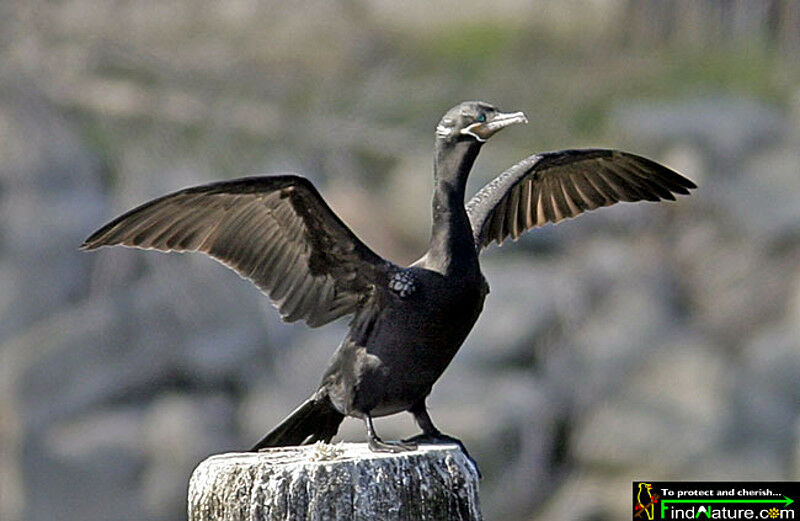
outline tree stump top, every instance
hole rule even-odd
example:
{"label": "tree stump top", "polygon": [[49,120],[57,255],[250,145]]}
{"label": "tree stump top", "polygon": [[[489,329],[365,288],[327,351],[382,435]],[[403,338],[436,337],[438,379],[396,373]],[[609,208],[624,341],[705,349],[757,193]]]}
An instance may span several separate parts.
{"label": "tree stump top", "polygon": [[192,475],[189,486],[189,521],[224,520],[228,521],[295,520],[323,521],[332,520],[477,520],[481,519],[478,497],[478,477],[475,469],[456,445],[422,445],[415,451],[396,453],[372,453],[364,443],[319,444],[305,446],[273,448],[257,453],[231,453],[212,456],[199,464]]}

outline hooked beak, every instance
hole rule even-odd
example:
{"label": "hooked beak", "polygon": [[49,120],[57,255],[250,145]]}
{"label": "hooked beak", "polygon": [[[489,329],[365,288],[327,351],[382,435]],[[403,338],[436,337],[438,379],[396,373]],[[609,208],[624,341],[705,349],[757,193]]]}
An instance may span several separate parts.
{"label": "hooked beak", "polygon": [[508,126],[519,123],[528,123],[528,119],[523,112],[515,112],[511,113],[497,113],[492,119],[485,122],[476,122],[461,130],[461,134],[465,135],[469,135],[481,142],[485,142],[490,137],[500,130]]}

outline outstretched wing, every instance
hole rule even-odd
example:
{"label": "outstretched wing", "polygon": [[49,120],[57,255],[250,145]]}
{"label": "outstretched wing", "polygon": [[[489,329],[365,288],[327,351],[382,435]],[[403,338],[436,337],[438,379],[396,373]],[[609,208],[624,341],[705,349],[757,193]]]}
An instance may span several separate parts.
{"label": "outstretched wing", "polygon": [[285,321],[305,320],[309,326],[317,327],[356,310],[360,304],[385,277],[387,263],[360,241],[334,213],[307,179],[293,174],[244,178],[188,188],[148,202],[110,222],[86,239],[81,248],[90,249],[113,245],[178,252],[201,251],[218,260],[253,282],[270,297]]}
{"label": "outstretched wing", "polygon": [[509,235],[514,239],[530,228],[576,216],[584,212],[623,201],[658,201],[664,199],[675,200],[674,194],[689,194],[689,189],[697,188],[693,182],[668,168],[648,159],[621,151],[598,149],[582,149],[561,151],[532,155],[508,169],[482,188],[466,205],[476,247],[478,251],[496,240],[500,245]]}

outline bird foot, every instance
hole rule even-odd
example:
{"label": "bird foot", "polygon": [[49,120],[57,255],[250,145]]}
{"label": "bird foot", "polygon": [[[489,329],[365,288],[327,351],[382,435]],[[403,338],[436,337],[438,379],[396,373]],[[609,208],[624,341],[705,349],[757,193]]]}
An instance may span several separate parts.
{"label": "bird foot", "polygon": [[476,461],[471,456],[462,441],[456,438],[440,432],[431,434],[429,433],[424,433],[402,440],[404,443],[425,444],[454,444],[458,446],[472,465],[474,466],[479,478],[482,478],[482,474]]}
{"label": "bird foot", "polygon": [[368,441],[368,446],[372,452],[385,452],[398,453],[402,452],[413,451],[417,449],[417,444],[404,441],[384,441],[379,438],[370,438]]}

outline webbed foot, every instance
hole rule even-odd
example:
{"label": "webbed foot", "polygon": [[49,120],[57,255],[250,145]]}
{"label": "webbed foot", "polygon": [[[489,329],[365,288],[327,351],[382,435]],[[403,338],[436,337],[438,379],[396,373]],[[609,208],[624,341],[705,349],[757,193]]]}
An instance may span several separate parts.
{"label": "webbed foot", "polygon": [[368,447],[374,452],[386,452],[397,453],[416,450],[417,446],[416,444],[402,441],[384,441],[376,434],[373,423],[372,418],[370,414],[365,414],[364,419],[367,430]]}
{"label": "webbed foot", "polygon": [[384,441],[376,437],[370,437],[368,440],[368,445],[371,451],[376,452],[385,452],[398,453],[402,452],[413,451],[417,449],[417,444],[404,441]]}
{"label": "webbed foot", "polygon": [[458,446],[472,465],[474,466],[479,478],[482,478],[482,474],[476,461],[471,456],[462,441],[456,438],[440,432],[433,434],[428,434],[424,433],[402,440],[404,443],[423,444],[454,444]]}

